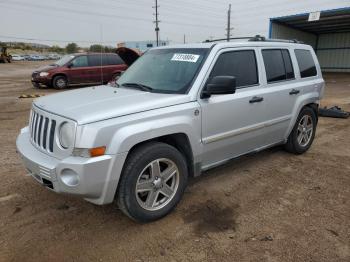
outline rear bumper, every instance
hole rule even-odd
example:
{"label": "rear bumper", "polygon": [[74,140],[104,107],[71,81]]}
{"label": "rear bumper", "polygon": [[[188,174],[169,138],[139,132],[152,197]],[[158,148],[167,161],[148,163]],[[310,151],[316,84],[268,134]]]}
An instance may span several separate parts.
{"label": "rear bumper", "polygon": [[[119,174],[112,173],[115,161],[118,156],[107,155],[99,157],[91,158],[75,157],[71,156],[61,160],[41,152],[33,146],[30,140],[29,133],[26,129],[22,129],[21,133],[17,138],[16,144],[17,149],[28,172],[34,179],[54,192],[75,195],[85,198],[88,201],[97,204],[106,204],[112,202],[119,178]],[[120,172],[121,168],[113,171]],[[117,174],[117,180],[114,178]]]}

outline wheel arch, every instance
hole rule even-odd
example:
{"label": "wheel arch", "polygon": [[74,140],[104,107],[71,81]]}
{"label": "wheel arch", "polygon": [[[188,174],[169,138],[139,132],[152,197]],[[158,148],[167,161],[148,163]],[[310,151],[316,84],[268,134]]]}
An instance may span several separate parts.
{"label": "wheel arch", "polygon": [[53,86],[53,82],[56,77],[58,76],[62,76],[66,78],[67,80],[67,85],[69,85],[69,81],[70,82],[68,77],[65,73],[59,72],[61,73],[55,73],[51,78],[50,84]]}
{"label": "wheel arch", "polygon": [[293,129],[294,126],[300,113],[303,109],[303,108],[308,107],[312,109],[315,113],[316,119],[316,125],[318,121],[318,116],[319,100],[311,99],[307,99],[300,103],[299,102],[299,106],[297,106],[296,105],[295,110],[292,115],[293,115],[290,125],[285,136],[286,142],[288,138]]}
{"label": "wheel arch", "polygon": [[189,138],[185,133],[172,133],[174,134],[170,134],[152,138],[138,143],[132,146],[129,152],[128,151],[128,156],[135,150],[139,147],[145,144],[152,142],[159,142],[167,144],[174,147],[175,148],[183,155],[187,164],[188,172],[189,176],[192,177],[194,176],[194,160],[193,153]]}

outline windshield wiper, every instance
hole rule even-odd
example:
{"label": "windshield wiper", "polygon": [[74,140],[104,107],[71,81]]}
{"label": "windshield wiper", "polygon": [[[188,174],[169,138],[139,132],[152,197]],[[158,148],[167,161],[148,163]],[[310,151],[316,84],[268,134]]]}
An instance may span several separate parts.
{"label": "windshield wiper", "polygon": [[149,92],[153,91],[153,88],[149,87],[149,86],[137,83],[124,83],[120,85],[122,86],[134,88],[140,89],[140,90]]}

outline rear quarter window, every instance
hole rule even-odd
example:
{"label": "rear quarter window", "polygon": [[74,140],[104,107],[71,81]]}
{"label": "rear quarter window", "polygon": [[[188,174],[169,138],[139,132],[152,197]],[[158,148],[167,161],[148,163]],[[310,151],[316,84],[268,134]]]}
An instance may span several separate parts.
{"label": "rear quarter window", "polygon": [[108,59],[108,64],[111,65],[121,65],[125,64],[125,63],[119,55],[115,54],[110,54],[112,55],[107,55]]}
{"label": "rear quarter window", "polygon": [[300,72],[301,78],[316,76],[317,74],[316,66],[314,60],[310,51],[308,50],[296,49],[295,52]]}

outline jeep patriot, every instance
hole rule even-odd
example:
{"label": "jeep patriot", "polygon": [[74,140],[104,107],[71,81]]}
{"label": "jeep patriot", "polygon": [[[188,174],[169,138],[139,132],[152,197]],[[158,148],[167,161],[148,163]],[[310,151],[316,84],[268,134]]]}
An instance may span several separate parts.
{"label": "jeep patriot", "polygon": [[28,126],[22,129],[16,141],[18,151],[27,170],[35,180],[54,192],[77,195],[97,205],[116,203],[125,214],[138,222],[149,222],[160,218],[171,212],[180,200],[186,187],[188,177],[197,176],[206,170],[248,153],[255,152],[277,145],[283,145],[288,152],[300,155],[309,149],[314,139],[317,124],[319,102],[323,95],[324,83],[317,58],[311,46],[292,41],[252,39],[248,41],[192,44],[154,48],[147,52],[133,64],[114,84],[69,91],[39,98],[33,102]]}

